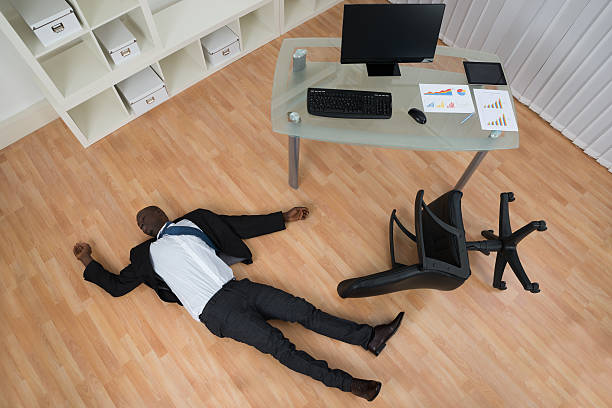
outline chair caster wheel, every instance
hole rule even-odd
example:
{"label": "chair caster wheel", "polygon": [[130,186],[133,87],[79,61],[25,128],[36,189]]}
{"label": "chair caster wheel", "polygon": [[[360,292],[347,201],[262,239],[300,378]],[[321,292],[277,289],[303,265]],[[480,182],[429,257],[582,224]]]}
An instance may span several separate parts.
{"label": "chair caster wheel", "polygon": [[495,236],[494,232],[495,231],[490,229],[488,230],[483,230],[481,231],[481,235],[489,240],[492,239],[497,239],[499,238]]}
{"label": "chair caster wheel", "polygon": [[545,231],[547,230],[547,226],[545,221],[543,220],[539,221],[538,222],[537,230],[540,231]]}
{"label": "chair caster wheel", "polygon": [[533,282],[529,288],[527,289],[532,293],[538,293],[540,292],[539,285],[537,282]]}
{"label": "chair caster wheel", "polygon": [[493,287],[496,288],[500,290],[506,290],[507,288],[506,283],[505,281],[501,281],[499,285],[497,287],[494,283]]}
{"label": "chair caster wheel", "polygon": [[503,194],[501,195],[506,194],[508,198],[508,202],[512,202],[515,201],[515,197],[513,192],[507,192],[505,193],[501,193]]}

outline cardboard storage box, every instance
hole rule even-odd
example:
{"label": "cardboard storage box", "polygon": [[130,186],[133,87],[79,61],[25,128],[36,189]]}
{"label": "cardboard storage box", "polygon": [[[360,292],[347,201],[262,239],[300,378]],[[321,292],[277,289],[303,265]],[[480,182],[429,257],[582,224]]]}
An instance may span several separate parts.
{"label": "cardboard storage box", "polygon": [[66,37],[71,34],[81,30],[81,26],[72,7],[65,0],[10,0],[14,7],[41,42],[46,47]]}
{"label": "cardboard storage box", "polygon": [[206,61],[212,66],[217,65],[226,60],[231,58],[240,52],[240,45],[238,36],[229,27],[225,26],[201,39],[202,46],[204,50]]}
{"label": "cardboard storage box", "polygon": [[113,62],[118,65],[135,56],[140,54],[140,49],[134,35],[129,31],[121,20],[116,19],[95,30],[95,34],[102,46],[105,52],[109,54]]}
{"label": "cardboard storage box", "polygon": [[150,66],[143,70],[127,78],[116,85],[119,92],[131,108],[136,115],[140,115],[144,113],[158,105],[162,102],[168,99],[168,94],[164,83],[157,74]]}

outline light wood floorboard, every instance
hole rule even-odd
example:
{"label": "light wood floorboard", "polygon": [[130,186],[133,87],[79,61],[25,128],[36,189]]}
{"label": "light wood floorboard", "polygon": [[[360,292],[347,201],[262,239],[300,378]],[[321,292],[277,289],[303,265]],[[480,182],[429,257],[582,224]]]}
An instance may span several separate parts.
{"label": "light wood floorboard", "polygon": [[[301,186],[296,192],[287,186],[287,137],[271,132],[269,116],[272,79],[280,38],[206,79],[85,150],[59,119],[0,152],[0,406],[139,407],[325,407],[335,406],[422,407],[604,407],[612,405],[612,175],[526,107],[517,104],[521,135],[520,149],[491,152],[464,190],[463,211],[468,239],[478,239],[481,229],[496,228],[500,192],[513,190],[517,198],[510,208],[514,228],[531,220],[546,219],[550,230],[534,234],[520,244],[521,259],[532,279],[539,282],[543,291],[536,295],[525,292],[508,269],[508,290],[502,293],[491,288],[494,258],[471,252],[472,277],[455,292],[413,290],[374,298],[341,300],[334,289],[340,280],[388,268],[387,221],[393,207],[412,230],[414,194],[424,188],[428,202],[451,188],[473,154],[407,151],[302,141]],[[254,265],[234,267],[236,275],[283,288],[336,315],[377,325],[401,310],[407,311],[404,324],[380,357],[310,332],[293,324],[277,324],[300,348],[358,377],[382,380],[382,393],[373,405],[287,370],[272,358],[231,340],[216,338],[179,307],[162,303],[144,284],[124,297],[114,298],[82,279],[82,267],[72,256],[71,247],[78,239],[91,242],[95,257],[116,272],[128,262],[128,249],[145,239],[135,224],[135,211],[148,204],[161,205],[173,218],[200,206],[229,214],[269,212],[302,204],[312,208],[309,220],[289,226],[287,231],[247,241],[255,256]],[[288,33],[296,37],[341,35],[341,5]],[[415,247],[401,243],[402,261],[415,261]]]}

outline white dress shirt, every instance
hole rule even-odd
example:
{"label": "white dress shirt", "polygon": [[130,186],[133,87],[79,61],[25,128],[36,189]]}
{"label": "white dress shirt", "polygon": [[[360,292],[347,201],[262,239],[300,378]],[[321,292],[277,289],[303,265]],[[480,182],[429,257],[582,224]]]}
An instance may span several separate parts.
{"label": "white dress shirt", "polygon": [[[199,321],[199,317],[208,301],[226,283],[234,278],[232,269],[217,256],[214,250],[198,237],[190,235],[165,235],[159,239],[159,232],[158,239],[150,245],[150,256],[154,270],[166,283],[194,319]],[[193,222],[185,219],[171,225],[184,226],[199,229]]]}

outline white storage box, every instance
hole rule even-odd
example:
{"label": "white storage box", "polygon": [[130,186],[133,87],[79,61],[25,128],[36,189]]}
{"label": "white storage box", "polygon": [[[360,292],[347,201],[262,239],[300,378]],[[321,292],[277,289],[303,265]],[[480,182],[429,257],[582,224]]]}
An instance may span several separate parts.
{"label": "white storage box", "polygon": [[203,47],[206,60],[212,66],[217,65],[226,60],[231,58],[240,52],[240,45],[238,36],[229,27],[225,26],[201,39],[202,47]]}
{"label": "white storage box", "polygon": [[126,27],[121,20],[116,19],[95,30],[95,34],[106,52],[109,54],[115,64],[120,64],[133,57],[141,53],[135,37]]}
{"label": "white storage box", "polygon": [[45,47],[46,47],[77,31],[81,30],[81,26],[71,6],[65,0],[11,0],[12,4]]}
{"label": "white storage box", "polygon": [[150,66],[122,81],[116,85],[118,90],[122,96],[130,106],[132,110],[136,115],[140,115],[144,113],[168,99],[168,94],[164,83],[157,74]]}

